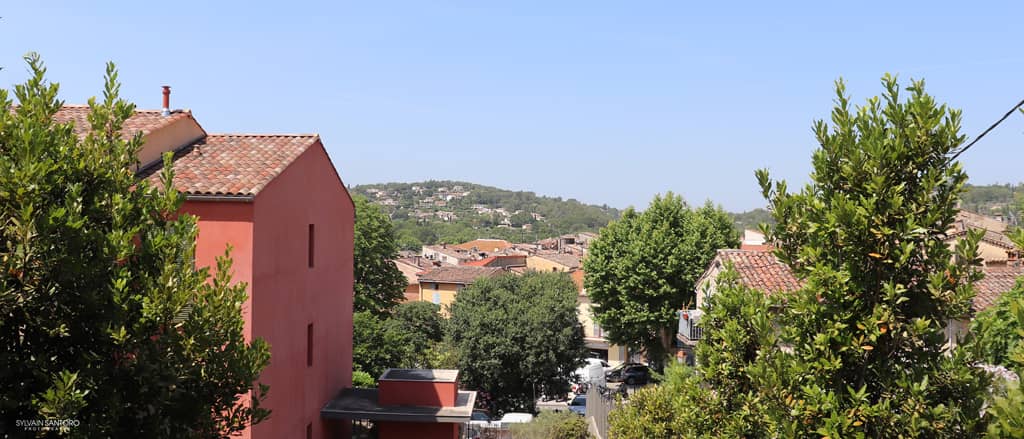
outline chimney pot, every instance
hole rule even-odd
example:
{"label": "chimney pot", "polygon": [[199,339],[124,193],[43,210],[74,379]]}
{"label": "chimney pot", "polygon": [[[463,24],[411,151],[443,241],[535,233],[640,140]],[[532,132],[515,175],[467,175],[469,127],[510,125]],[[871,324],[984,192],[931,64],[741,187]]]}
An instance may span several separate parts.
{"label": "chimney pot", "polygon": [[169,103],[170,99],[170,86],[164,84],[163,89],[163,99],[162,116],[170,116],[170,107]]}

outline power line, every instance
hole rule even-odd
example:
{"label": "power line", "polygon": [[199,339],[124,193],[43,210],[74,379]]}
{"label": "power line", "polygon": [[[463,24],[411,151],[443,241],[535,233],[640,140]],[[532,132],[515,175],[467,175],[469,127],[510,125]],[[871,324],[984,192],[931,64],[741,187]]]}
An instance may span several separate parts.
{"label": "power line", "polygon": [[958,157],[1005,120],[1016,111],[1024,105],[1024,98],[1020,101],[998,120],[967,145],[959,150],[959,151],[950,158],[949,162],[955,161]]}

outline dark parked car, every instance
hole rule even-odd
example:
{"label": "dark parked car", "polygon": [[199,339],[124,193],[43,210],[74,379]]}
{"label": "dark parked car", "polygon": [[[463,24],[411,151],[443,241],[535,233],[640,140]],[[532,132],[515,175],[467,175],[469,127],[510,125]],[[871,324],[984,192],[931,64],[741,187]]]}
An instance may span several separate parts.
{"label": "dark parked car", "polygon": [[571,412],[576,413],[582,416],[586,415],[586,403],[587,399],[585,395],[578,395],[569,403],[568,407]]}
{"label": "dark parked car", "polygon": [[609,382],[623,382],[628,385],[643,384],[647,384],[650,379],[650,369],[646,365],[634,363],[627,363],[606,372],[606,380]]}

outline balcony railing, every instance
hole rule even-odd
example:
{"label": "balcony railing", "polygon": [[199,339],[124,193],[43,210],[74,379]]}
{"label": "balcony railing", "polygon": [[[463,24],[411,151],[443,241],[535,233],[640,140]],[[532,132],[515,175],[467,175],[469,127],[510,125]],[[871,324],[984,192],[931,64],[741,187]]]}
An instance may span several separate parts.
{"label": "balcony railing", "polygon": [[678,331],[680,335],[690,341],[697,341],[701,339],[703,335],[703,327],[699,325],[700,319],[703,313],[699,310],[683,310],[679,312],[679,324]]}

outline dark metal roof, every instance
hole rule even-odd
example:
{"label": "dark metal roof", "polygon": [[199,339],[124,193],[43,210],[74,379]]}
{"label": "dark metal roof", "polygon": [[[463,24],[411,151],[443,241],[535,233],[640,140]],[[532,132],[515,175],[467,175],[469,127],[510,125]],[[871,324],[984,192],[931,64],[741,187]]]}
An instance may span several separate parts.
{"label": "dark metal roof", "polygon": [[406,369],[390,368],[383,373],[378,380],[381,381],[391,380],[398,381],[414,381],[437,382],[455,382],[458,377],[458,370],[450,369]]}

